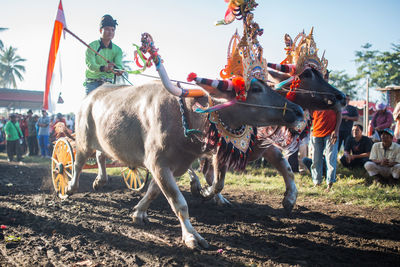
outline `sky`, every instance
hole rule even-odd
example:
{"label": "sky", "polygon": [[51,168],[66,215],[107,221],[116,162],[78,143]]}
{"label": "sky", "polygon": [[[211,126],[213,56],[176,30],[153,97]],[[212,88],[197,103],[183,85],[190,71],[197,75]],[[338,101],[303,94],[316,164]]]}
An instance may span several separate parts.
{"label": "sky", "polygon": [[[132,44],[140,44],[141,33],[147,32],[152,35],[170,78],[185,81],[189,72],[196,72],[200,77],[219,78],[219,73],[226,63],[228,42],[237,28],[242,35],[242,21],[236,21],[226,26],[214,26],[214,22],[223,18],[228,5],[222,0],[201,0],[197,1],[181,0],[112,0],[62,0],[67,28],[88,43],[100,38],[99,27],[100,18],[105,14],[111,14],[118,23],[114,41],[127,55],[127,60],[133,60],[134,50]],[[328,70],[343,70],[352,76],[357,72],[353,54],[365,43],[371,43],[374,50],[389,51],[392,43],[400,43],[400,15],[400,0],[352,0],[318,1],[314,0],[302,1],[289,0],[283,1],[257,0],[259,5],[254,12],[254,19],[264,30],[264,34],[258,38],[264,50],[264,56],[268,62],[280,63],[285,57],[283,37],[286,32],[293,38],[304,29],[307,34],[314,25],[314,36],[320,55],[324,49],[329,62]],[[27,60],[24,64],[26,68],[23,81],[17,83],[19,89],[44,91],[47,62],[53,28],[59,0],[0,0],[0,26],[9,29],[0,33],[0,38],[6,46],[16,47],[19,55]],[[76,112],[84,95],[85,52],[87,48],[67,33],[66,38],[61,41],[60,56],[62,72],[62,93],[65,103],[56,107],[58,112]],[[129,74],[129,80],[135,85],[150,81],[147,77]],[[144,74],[157,75],[153,67]],[[132,62],[131,69],[138,69]],[[372,99],[376,98],[377,94],[373,92]],[[361,97],[365,94],[359,91]]]}

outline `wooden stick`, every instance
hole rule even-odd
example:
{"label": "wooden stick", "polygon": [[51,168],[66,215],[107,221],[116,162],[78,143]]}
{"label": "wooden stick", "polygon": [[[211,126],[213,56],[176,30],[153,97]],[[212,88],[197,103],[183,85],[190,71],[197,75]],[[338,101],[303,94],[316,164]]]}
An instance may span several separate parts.
{"label": "wooden stick", "polygon": [[65,31],[74,37],[88,48],[103,59],[108,63],[112,63],[108,60],[103,56],[96,51],[81,39],[76,35],[68,29],[66,28],[64,28]]}

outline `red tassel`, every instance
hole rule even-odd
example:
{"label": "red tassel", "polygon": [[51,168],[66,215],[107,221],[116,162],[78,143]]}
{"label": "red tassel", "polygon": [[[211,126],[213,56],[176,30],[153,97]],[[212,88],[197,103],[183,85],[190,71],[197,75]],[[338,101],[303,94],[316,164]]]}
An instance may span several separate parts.
{"label": "red tassel", "polygon": [[296,94],[297,93],[290,91],[292,92],[288,92],[286,96],[286,100],[287,98],[288,100],[293,102],[295,100]]}
{"label": "red tassel", "polygon": [[197,74],[192,72],[188,75],[187,80],[188,82],[192,82],[193,81],[197,78]]}
{"label": "red tassel", "polygon": [[236,77],[232,79],[232,81],[234,88],[237,93],[244,90],[245,86],[245,83],[243,78],[241,77]]}

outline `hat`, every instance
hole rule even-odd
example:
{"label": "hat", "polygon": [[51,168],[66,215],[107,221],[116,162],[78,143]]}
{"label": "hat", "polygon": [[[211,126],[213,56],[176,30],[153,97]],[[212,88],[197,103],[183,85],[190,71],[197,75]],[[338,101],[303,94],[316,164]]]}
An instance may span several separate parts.
{"label": "hat", "polygon": [[382,110],[386,109],[387,106],[385,105],[387,104],[381,103],[377,105],[377,110]]}
{"label": "hat", "polygon": [[27,114],[33,114],[32,110],[30,108],[27,112]]}
{"label": "hat", "polygon": [[393,131],[389,128],[385,128],[382,132],[382,133],[386,133],[392,136],[393,138],[394,134]]}
{"label": "hat", "polygon": [[117,26],[115,25],[118,25],[117,21],[113,19],[114,18],[110,15],[107,14],[105,15],[101,18],[100,25],[100,29],[101,29],[108,26],[115,27]]}

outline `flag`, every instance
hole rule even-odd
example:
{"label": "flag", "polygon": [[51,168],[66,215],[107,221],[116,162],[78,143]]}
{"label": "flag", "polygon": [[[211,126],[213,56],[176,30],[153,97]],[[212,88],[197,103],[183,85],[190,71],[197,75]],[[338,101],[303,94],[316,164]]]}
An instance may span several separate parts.
{"label": "flag", "polygon": [[43,103],[43,109],[45,109],[52,113],[53,113],[55,109],[55,105],[58,99],[58,94],[56,94],[54,86],[54,68],[56,64],[57,54],[59,50],[59,47],[62,33],[64,28],[66,28],[66,23],[63,9],[62,5],[62,1],[60,0],[57,13],[52,36],[49,55],[48,60],[46,76],[45,89]]}

